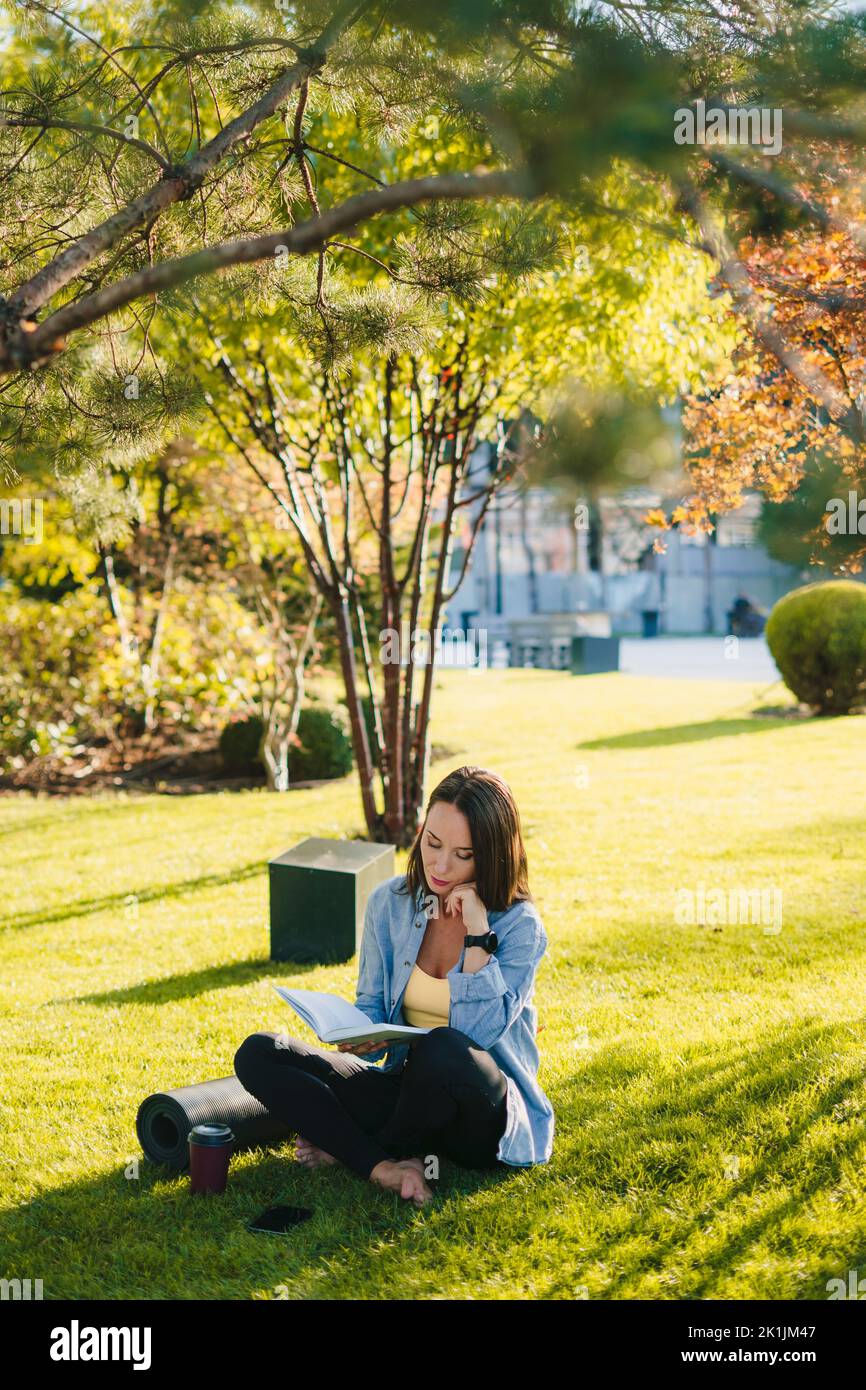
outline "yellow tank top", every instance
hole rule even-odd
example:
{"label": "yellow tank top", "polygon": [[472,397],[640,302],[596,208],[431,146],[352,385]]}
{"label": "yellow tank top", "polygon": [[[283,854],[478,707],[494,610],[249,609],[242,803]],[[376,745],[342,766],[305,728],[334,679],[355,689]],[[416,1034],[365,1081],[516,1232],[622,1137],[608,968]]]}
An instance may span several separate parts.
{"label": "yellow tank top", "polygon": [[448,1026],[450,1010],[450,985],[448,979],[438,979],[429,975],[416,965],[413,969],[405,990],[402,1005],[404,1017],[409,1026],[430,1028]]}

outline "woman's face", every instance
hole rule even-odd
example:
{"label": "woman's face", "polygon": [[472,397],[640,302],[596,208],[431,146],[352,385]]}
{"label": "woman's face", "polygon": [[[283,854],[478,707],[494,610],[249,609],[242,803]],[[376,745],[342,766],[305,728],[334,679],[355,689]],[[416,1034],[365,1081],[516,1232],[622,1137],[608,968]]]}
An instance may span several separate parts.
{"label": "woman's face", "polygon": [[469,822],[464,814],[453,804],[437,800],[429,811],[421,841],[421,854],[425,877],[431,891],[442,899],[457,885],[474,880],[476,873]]}

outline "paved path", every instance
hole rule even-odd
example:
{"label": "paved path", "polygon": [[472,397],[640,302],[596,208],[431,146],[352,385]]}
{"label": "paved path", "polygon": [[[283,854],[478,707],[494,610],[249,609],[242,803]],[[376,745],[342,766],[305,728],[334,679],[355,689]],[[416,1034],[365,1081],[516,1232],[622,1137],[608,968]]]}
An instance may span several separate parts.
{"label": "paved path", "polygon": [[623,638],[620,644],[620,669],[627,673],[681,678],[724,679],[770,683],[780,679],[778,671],[763,638],[698,637],[690,638],[660,637],[655,639]]}

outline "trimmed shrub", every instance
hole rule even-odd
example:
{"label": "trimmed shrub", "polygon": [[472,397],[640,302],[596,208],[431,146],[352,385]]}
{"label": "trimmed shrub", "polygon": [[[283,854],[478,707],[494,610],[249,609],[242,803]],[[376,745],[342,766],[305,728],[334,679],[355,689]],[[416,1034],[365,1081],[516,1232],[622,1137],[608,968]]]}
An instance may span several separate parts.
{"label": "trimmed shrub", "polygon": [[866,585],[851,580],[833,580],[799,588],[781,598],[774,607],[766,624],[765,635],[771,653],[787,686],[799,700],[813,707],[821,714],[842,714],[866,701]]}
{"label": "trimmed shrub", "polygon": [[353,754],[347,713],[341,709],[332,709],[311,704],[301,709],[297,732],[300,746],[291,746],[289,752],[289,771],[292,781],[319,780],[344,776],[352,770]]}
{"label": "trimmed shrub", "polygon": [[[353,755],[347,714],[311,703],[302,709],[298,720],[297,741],[289,746],[289,775],[291,781],[322,780],[345,776],[353,767]],[[236,775],[247,775],[264,770],[259,755],[260,743],[264,727],[263,720],[257,715],[231,720],[223,729],[219,741],[219,749],[226,771]]]}
{"label": "trimmed shrub", "polygon": [[226,771],[235,775],[244,775],[263,770],[259,755],[259,748],[264,726],[263,720],[258,716],[254,715],[245,718],[235,719],[226,724],[221,733],[219,740],[219,751]]}

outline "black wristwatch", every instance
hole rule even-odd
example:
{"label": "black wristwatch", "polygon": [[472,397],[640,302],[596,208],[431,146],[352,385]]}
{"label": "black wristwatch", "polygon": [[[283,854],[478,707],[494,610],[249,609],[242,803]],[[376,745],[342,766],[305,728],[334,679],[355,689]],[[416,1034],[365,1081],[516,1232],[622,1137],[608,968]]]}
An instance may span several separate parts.
{"label": "black wristwatch", "polygon": [[489,954],[494,953],[499,944],[497,935],[494,931],[488,930],[487,934],[479,935],[466,935],[464,938],[464,948],[479,946]]}

